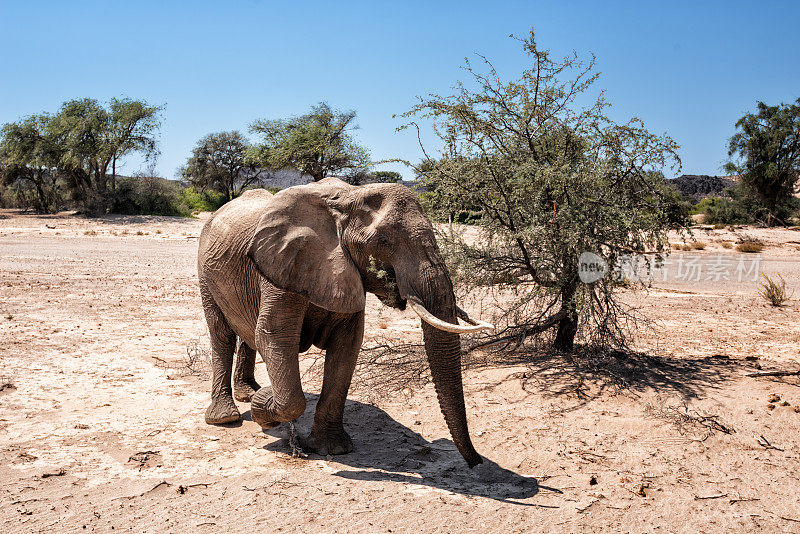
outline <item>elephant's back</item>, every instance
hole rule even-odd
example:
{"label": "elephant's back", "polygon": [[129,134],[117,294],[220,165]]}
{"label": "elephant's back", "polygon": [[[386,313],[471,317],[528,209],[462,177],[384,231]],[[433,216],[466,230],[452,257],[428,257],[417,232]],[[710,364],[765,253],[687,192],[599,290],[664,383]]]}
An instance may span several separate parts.
{"label": "elephant's back", "polygon": [[260,296],[259,275],[254,265],[247,255],[247,250],[261,215],[272,197],[271,193],[261,188],[249,191],[222,206],[205,224],[201,233],[198,254],[198,272],[201,290],[209,292],[236,333],[245,341],[253,337]]}

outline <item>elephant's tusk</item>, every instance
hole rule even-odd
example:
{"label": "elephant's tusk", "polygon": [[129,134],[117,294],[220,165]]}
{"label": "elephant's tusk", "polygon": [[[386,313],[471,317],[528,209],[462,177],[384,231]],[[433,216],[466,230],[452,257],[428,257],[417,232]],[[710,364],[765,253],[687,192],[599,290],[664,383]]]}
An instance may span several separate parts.
{"label": "elephant's tusk", "polygon": [[467,323],[471,325],[480,326],[486,329],[494,329],[494,325],[490,323],[475,319],[471,319],[465,310],[456,305],[456,311],[457,317],[461,319]]}
{"label": "elephant's tusk", "polygon": [[[415,298],[409,298],[407,301],[412,310],[424,321],[433,326],[441,330],[453,333],[475,333],[487,329],[495,328],[491,324],[477,321],[475,326],[463,326],[446,322],[436,317],[425,308],[420,301]],[[456,308],[462,313],[466,314],[461,310]]]}

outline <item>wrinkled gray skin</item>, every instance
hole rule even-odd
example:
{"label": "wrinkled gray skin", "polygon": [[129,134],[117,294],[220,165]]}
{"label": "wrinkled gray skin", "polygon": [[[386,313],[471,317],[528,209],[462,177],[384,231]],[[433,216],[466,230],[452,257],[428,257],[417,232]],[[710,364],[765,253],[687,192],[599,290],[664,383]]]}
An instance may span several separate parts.
{"label": "wrinkled gray skin", "polygon": [[[388,305],[404,309],[408,298],[417,297],[432,314],[445,321],[456,324],[455,300],[452,283],[435,240],[433,228],[412,192],[398,184],[374,184],[358,187],[331,178],[284,190],[274,196],[263,190],[250,191],[220,208],[205,225],[200,238],[198,261],[201,295],[211,337],[213,373],[212,402],[206,413],[207,424],[225,424],[241,419],[233,399],[250,402],[253,419],[266,429],[298,418],[307,407],[300,380],[298,354],[314,345],[326,351],[323,384],[310,435],[302,441],[304,447],[323,455],[349,453],[354,445],[343,427],[343,409],[363,337],[365,292],[372,292]],[[424,342],[440,407],[456,446],[470,467],[482,462],[469,438],[463,397],[459,335],[442,331],[422,322]],[[271,386],[260,388],[253,377],[256,349],[264,358]],[[371,256],[397,286],[396,293],[370,271]],[[238,335],[240,342],[235,371],[231,370]]]}

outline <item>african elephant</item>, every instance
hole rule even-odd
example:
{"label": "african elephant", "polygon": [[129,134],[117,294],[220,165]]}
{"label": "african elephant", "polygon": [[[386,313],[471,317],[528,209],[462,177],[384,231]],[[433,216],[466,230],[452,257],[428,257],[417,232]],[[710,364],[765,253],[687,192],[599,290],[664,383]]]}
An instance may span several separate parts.
{"label": "african elephant", "polygon": [[[459,334],[491,326],[471,320],[456,304],[451,280],[436,242],[433,228],[415,196],[406,187],[396,184],[372,184],[356,187],[331,177],[319,182],[289,188],[272,195],[264,190],[251,190],[219,209],[205,224],[199,242],[198,269],[202,300],[211,338],[213,376],[212,401],[206,413],[207,424],[223,424],[239,420],[240,414],[233,400],[251,401],[252,419],[266,429],[296,419],[305,411],[306,401],[301,386],[298,355],[314,345],[325,351],[323,383],[310,435],[300,442],[308,449],[324,455],[351,452],[353,443],[343,427],[344,405],[362,341],[364,329],[365,292],[371,292],[388,305],[404,310],[407,303],[422,317],[424,343],[440,407],[457,448],[470,467],[483,462],[471,443],[467,425],[461,375]],[[271,384],[260,389],[253,376],[256,349],[263,357]],[[237,335],[240,343],[235,372],[231,372]],[[457,316],[475,326],[457,325]]]}

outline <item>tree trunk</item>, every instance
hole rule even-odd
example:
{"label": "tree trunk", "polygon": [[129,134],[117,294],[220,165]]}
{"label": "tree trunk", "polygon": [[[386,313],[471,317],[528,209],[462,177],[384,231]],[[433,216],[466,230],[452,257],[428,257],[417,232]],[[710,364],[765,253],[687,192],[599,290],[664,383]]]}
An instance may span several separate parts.
{"label": "tree trunk", "polygon": [[569,352],[573,350],[574,346],[574,340],[576,336],[578,328],[578,316],[575,304],[573,300],[576,290],[575,285],[569,285],[562,289],[561,298],[562,298],[561,311],[566,312],[566,316],[559,322],[558,330],[553,345],[554,349],[564,352]]}

